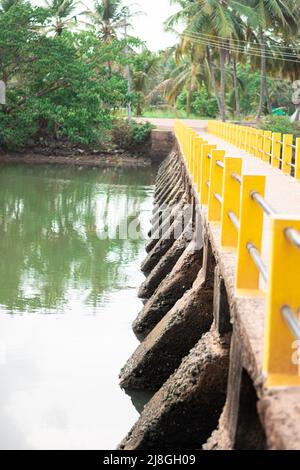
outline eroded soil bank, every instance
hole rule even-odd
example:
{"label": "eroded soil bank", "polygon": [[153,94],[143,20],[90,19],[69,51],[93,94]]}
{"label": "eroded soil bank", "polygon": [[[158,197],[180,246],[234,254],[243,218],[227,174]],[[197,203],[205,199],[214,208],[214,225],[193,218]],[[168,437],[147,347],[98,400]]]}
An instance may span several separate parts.
{"label": "eroded soil bank", "polygon": [[94,155],[90,154],[76,155],[38,155],[32,152],[30,153],[8,153],[0,155],[0,163],[10,163],[37,164],[50,164],[89,167],[101,168],[120,167],[150,167],[152,164],[152,160],[148,157],[131,156],[129,153],[121,154],[98,154]]}
{"label": "eroded soil bank", "polygon": [[55,143],[50,140],[49,145],[37,145],[23,150],[19,152],[4,152],[0,147],[0,163],[47,164],[67,165],[76,166],[102,168],[107,168],[146,167],[155,166],[161,163],[170,152],[174,143],[174,137],[172,132],[168,130],[155,129],[152,132],[150,141],[129,150],[119,149],[105,151],[93,150]]}

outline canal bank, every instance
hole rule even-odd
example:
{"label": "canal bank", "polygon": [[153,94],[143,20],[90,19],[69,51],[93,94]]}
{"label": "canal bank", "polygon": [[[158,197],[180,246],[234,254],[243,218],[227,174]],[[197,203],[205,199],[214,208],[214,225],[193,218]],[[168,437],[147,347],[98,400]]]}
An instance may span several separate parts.
{"label": "canal bank", "polygon": [[85,149],[75,148],[65,148],[59,147],[55,148],[47,147],[43,148],[35,147],[29,150],[24,149],[23,151],[6,153],[0,151],[0,164],[22,163],[32,165],[63,165],[79,167],[106,168],[138,168],[142,167],[156,166],[161,163],[171,150],[174,143],[174,137],[172,131],[161,126],[151,131],[150,141],[136,149],[133,148],[131,152],[120,149],[112,150],[104,152],[98,151],[91,152]]}

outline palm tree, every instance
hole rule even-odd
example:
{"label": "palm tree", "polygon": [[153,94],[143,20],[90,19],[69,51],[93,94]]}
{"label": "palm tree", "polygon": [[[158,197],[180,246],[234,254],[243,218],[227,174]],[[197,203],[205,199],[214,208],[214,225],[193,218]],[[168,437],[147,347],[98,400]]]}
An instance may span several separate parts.
{"label": "palm tree", "polygon": [[202,47],[185,38],[184,37],[176,48],[172,48],[163,55],[160,60],[162,61],[166,61],[168,55],[173,54],[175,49],[176,66],[152,91],[149,96],[150,98],[160,92],[166,99],[170,106],[175,107],[177,97],[183,90],[187,90],[187,95],[186,112],[188,116],[191,112],[193,92],[195,91],[199,91],[204,85],[209,93],[210,89],[210,77],[208,64],[205,55],[205,48]]}
{"label": "palm tree", "polygon": [[[231,38],[239,38],[241,28],[241,24],[243,16],[252,19],[254,15],[253,10],[243,3],[233,0],[199,0],[196,2],[189,0],[181,0],[177,2],[182,8],[182,18],[187,20],[187,26],[183,34],[199,42],[206,43],[207,47],[206,53],[212,82],[216,95],[222,120],[226,120],[226,64],[228,57],[228,52]],[[219,55],[220,75],[220,94],[218,93],[213,62],[213,56],[216,49]],[[171,23],[180,19],[180,14],[176,14],[170,19]],[[202,38],[206,35],[206,39]]]}
{"label": "palm tree", "polygon": [[191,23],[191,27],[201,28],[200,31],[206,26],[206,33],[212,37],[211,43],[218,47],[220,67],[220,109],[222,121],[226,120],[226,102],[225,98],[226,86],[226,63],[228,59],[228,52],[230,48],[231,39],[236,41],[243,37],[244,22],[243,18],[247,17],[250,24],[257,19],[251,8],[240,1],[230,0],[199,0],[199,12]]}
{"label": "palm tree", "polygon": [[111,38],[115,38],[117,35],[117,30],[124,26],[124,19],[129,16],[128,7],[122,5],[122,0],[95,0],[95,11],[90,13],[89,17],[90,16],[95,27],[100,30],[102,37],[105,42],[109,42]]}
{"label": "palm tree", "polygon": [[238,78],[237,69],[238,53],[234,51],[229,53],[229,61],[231,62],[232,66],[232,72],[233,84],[235,99],[235,114],[237,118],[240,118],[241,113],[240,104],[239,79],[238,81]]}
{"label": "palm tree", "polygon": [[[204,15],[199,15],[199,7],[198,3],[192,0],[170,0],[171,4],[178,3],[182,9],[170,17],[165,21],[165,30],[174,32],[174,25],[184,22],[186,26],[181,37],[180,43],[176,51],[176,55],[181,54],[188,44],[189,45],[202,51],[201,58],[202,63],[204,60],[210,74],[210,78],[217,102],[220,114],[222,109],[216,76],[215,63],[215,50],[208,40],[203,40],[198,38],[198,32],[200,31],[205,34],[207,31],[207,24],[208,18]],[[161,86],[166,88],[168,99],[171,102],[175,96],[177,96],[186,83],[189,88],[194,80],[192,77],[196,72],[195,62],[193,65],[193,60],[194,54],[185,58],[185,64],[179,64],[172,74],[170,80],[166,80]]]}
{"label": "palm tree", "polygon": [[288,33],[292,31],[297,25],[295,12],[295,8],[297,3],[292,0],[244,0],[249,6],[257,12],[258,20],[256,27],[261,54],[261,80],[259,104],[256,117],[257,121],[261,117],[265,101],[267,105],[269,114],[271,112],[271,108],[267,82],[267,51],[269,36],[266,32],[271,33],[277,32],[279,30]]}
{"label": "palm tree", "polygon": [[83,11],[77,12],[77,8],[83,5],[82,1],[72,0],[45,0],[45,3],[50,11],[53,19],[51,24],[50,30],[54,30],[56,35],[60,36],[66,28],[73,28],[77,23],[77,17],[88,13],[87,10]]}
{"label": "palm tree", "polygon": [[146,100],[146,96],[149,88],[149,84],[153,75],[155,75],[157,71],[157,65],[159,60],[158,56],[153,54],[150,51],[146,50],[141,53],[137,54],[136,58],[133,62],[132,69],[132,81],[133,89],[137,96],[136,110],[137,116],[141,116],[143,106]]}

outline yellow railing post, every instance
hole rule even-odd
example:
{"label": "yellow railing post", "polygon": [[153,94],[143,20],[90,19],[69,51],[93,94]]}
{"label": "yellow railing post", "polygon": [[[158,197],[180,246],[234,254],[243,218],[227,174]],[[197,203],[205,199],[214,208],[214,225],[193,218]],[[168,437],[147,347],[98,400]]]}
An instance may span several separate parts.
{"label": "yellow railing post", "polygon": [[247,175],[242,177],[241,199],[240,222],[240,226],[238,242],[238,256],[237,263],[236,286],[242,295],[244,291],[254,291],[259,289],[259,284],[260,274],[249,253],[247,247],[248,242],[254,244],[259,251],[261,251],[263,223],[264,215],[262,210],[251,197],[252,192],[257,192],[264,197],[265,187],[265,176],[259,176]]}
{"label": "yellow railing post", "polygon": [[199,141],[199,157],[197,161],[196,176],[196,182],[197,192],[200,196],[201,182],[201,176],[202,166],[203,150],[204,146],[208,144],[208,142],[201,139],[201,141]]}
{"label": "yellow railing post", "polygon": [[240,130],[239,139],[239,148],[242,148],[243,147],[244,139],[243,141],[244,130],[243,126],[239,126]]}
{"label": "yellow railing post", "polygon": [[239,128],[236,124],[234,127],[235,131],[234,136],[234,145],[237,146],[238,146],[238,136]]}
{"label": "yellow railing post", "polygon": [[252,137],[252,129],[250,126],[247,131],[247,135],[246,150],[249,153],[251,153]]}
{"label": "yellow railing post", "polygon": [[229,141],[230,139],[230,127],[229,123],[226,123],[226,136],[225,134],[226,141]]}
{"label": "yellow railing post", "polygon": [[240,209],[240,199],[241,185],[231,176],[234,174],[241,177],[242,169],[242,159],[240,158],[225,157],[225,162],[223,186],[223,200],[221,222],[221,246],[224,248],[236,248],[238,241],[238,232],[229,218],[228,213],[233,212],[239,219]]}
{"label": "yellow railing post", "polygon": [[273,168],[280,168],[281,150],[281,140],[282,136],[281,133],[273,133],[272,138],[272,152],[271,163]]}
{"label": "yellow railing post", "polygon": [[241,137],[241,126],[237,126],[239,125],[235,126],[237,127],[237,140],[236,144],[239,148],[240,147]]}
{"label": "yellow railing post", "polygon": [[251,138],[250,153],[253,155],[255,155],[256,149],[256,132],[254,128],[252,128]]}
{"label": "yellow railing post", "polygon": [[224,169],[218,166],[217,162],[224,163],[225,151],[221,150],[212,150],[211,155],[212,157],[210,163],[210,184],[209,189],[208,212],[208,221],[221,221],[221,210],[222,206],[216,197],[216,194],[222,197],[223,183]]}
{"label": "yellow railing post", "polygon": [[230,123],[228,123],[228,142],[231,143],[232,139],[232,127]]}
{"label": "yellow railing post", "polygon": [[191,173],[192,164],[193,162],[193,153],[194,135],[194,131],[191,129],[189,128],[187,129],[189,138],[188,151],[188,168]]}
{"label": "yellow railing post", "polygon": [[[293,139],[292,135],[283,135],[277,132],[266,131],[246,126],[239,125],[226,122],[214,121],[208,121],[208,131],[213,134],[223,139],[257,157],[271,164],[273,168],[282,168],[283,173],[292,175],[293,161],[294,148],[296,148],[295,153],[295,168],[294,175],[295,179],[300,179],[300,139],[296,139],[296,145],[293,147]],[[188,150],[186,155],[189,155]]]}
{"label": "yellow railing post", "polygon": [[236,134],[235,126],[233,125],[231,125],[232,138],[231,142],[234,146],[235,144],[235,132]]}
{"label": "yellow railing post", "polygon": [[245,131],[243,126],[240,126],[241,131],[240,134],[240,143],[239,145],[241,149],[244,147],[245,139]]}
{"label": "yellow railing post", "polygon": [[240,142],[240,148],[243,149],[245,144],[245,130],[244,126],[241,126]]}
{"label": "yellow railing post", "polygon": [[193,163],[194,157],[194,146],[195,140],[194,135],[191,131],[190,134],[190,138],[189,136],[190,141],[189,154],[189,160],[188,169],[191,176],[192,174]]}
{"label": "yellow railing post", "polygon": [[243,144],[243,126],[239,126],[240,130],[239,135],[239,148],[242,148]]}
{"label": "yellow railing post", "polygon": [[300,179],[300,138],[297,138],[296,141],[295,158],[295,175],[294,175],[297,180]]}
{"label": "yellow railing post", "polygon": [[210,176],[210,160],[208,157],[212,150],[216,148],[216,145],[204,145],[202,148],[201,171],[200,197],[200,203],[203,204],[208,205],[209,189],[208,184]]}
{"label": "yellow railing post", "polygon": [[288,174],[292,173],[291,172],[291,168],[293,149],[292,147],[293,143],[293,135],[291,134],[285,134],[283,137],[283,141],[282,162],[282,169],[283,173]]}
{"label": "yellow railing post", "polygon": [[195,183],[196,172],[197,154],[197,145],[199,137],[197,134],[193,134],[192,139],[192,160],[191,164],[190,173]]}
{"label": "yellow railing post", "polygon": [[270,163],[268,162],[270,162],[272,143],[272,132],[270,131],[265,131],[264,134],[263,154],[263,158],[262,156],[263,161]]}
{"label": "yellow railing post", "polygon": [[235,131],[236,133],[235,128],[235,127],[233,124],[231,127],[231,142],[234,146],[235,142]]}
{"label": "yellow railing post", "polygon": [[258,130],[256,129],[254,129],[254,133],[253,152],[252,152],[254,156],[257,156],[258,142]]}
{"label": "yellow railing post", "polygon": [[258,131],[257,129],[257,147],[256,156],[261,159],[263,158],[263,130],[259,129]]}
{"label": "yellow railing post", "polygon": [[300,386],[299,364],[293,363],[293,356],[297,355],[297,347],[295,347],[295,339],[288,326],[281,312],[283,306],[289,306],[293,311],[296,316],[300,305],[299,273],[300,261],[300,250],[291,243],[286,237],[285,233],[286,229],[291,228],[300,231],[300,221],[299,217],[295,218],[280,216],[271,217],[271,253],[269,271],[269,285],[267,318],[265,332],[264,355],[264,371],[267,377],[267,381],[266,385],[269,387],[282,386]]}
{"label": "yellow railing post", "polygon": [[199,181],[200,170],[201,152],[201,145],[203,141],[203,140],[200,136],[196,136],[195,139],[195,151],[193,169],[193,176],[196,187],[198,187]]}

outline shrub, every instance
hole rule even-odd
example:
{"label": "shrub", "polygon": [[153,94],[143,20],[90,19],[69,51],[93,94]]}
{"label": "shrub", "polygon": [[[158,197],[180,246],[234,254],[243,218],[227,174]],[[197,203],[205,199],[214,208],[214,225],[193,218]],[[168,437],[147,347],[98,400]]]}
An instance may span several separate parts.
{"label": "shrub", "polygon": [[265,130],[269,130],[273,132],[279,132],[283,134],[292,134],[298,138],[300,135],[300,123],[291,123],[289,116],[266,116],[260,123],[259,127]]}
{"label": "shrub", "polygon": [[262,120],[259,126],[261,129],[268,130],[274,132],[278,132],[286,134],[290,134],[294,132],[294,128],[292,123],[290,122],[290,118],[287,116],[268,116],[263,119]]}
{"label": "shrub", "polygon": [[130,122],[126,120],[122,120],[120,119],[115,122],[113,126],[112,133],[112,141],[116,146],[125,150],[132,150],[140,146],[147,144],[150,140],[151,132],[154,127],[150,122],[143,123],[139,123],[135,121]]}
{"label": "shrub", "polygon": [[[191,108],[192,113],[199,116],[205,116],[215,118],[218,113],[218,105],[215,96],[209,96],[206,89],[203,88],[199,91],[195,91],[193,94]],[[180,94],[177,99],[176,105],[179,110],[186,110],[187,102],[187,91],[183,90]]]}
{"label": "shrub", "polygon": [[194,113],[201,116],[206,116],[214,118],[216,117],[219,111],[218,108],[218,104],[216,99],[214,95],[209,97],[207,92],[204,88],[199,92],[195,93],[194,98],[193,96],[192,109],[193,113]]}
{"label": "shrub", "polygon": [[118,71],[119,66],[108,70],[107,63],[122,63],[124,59],[124,44],[116,39],[107,43],[99,41],[99,37],[92,30],[73,33],[66,30],[60,35],[44,35],[39,32],[49,23],[51,10],[35,8],[26,2],[11,2],[15,3],[6,11],[0,13],[0,41],[1,57],[0,80],[7,82],[7,104],[0,107],[0,147],[4,149],[18,149],[26,146],[31,142],[39,142],[41,138],[50,138],[58,141],[66,139],[72,143],[88,146],[101,146],[111,128],[115,110],[127,102],[127,83],[123,74]]}

